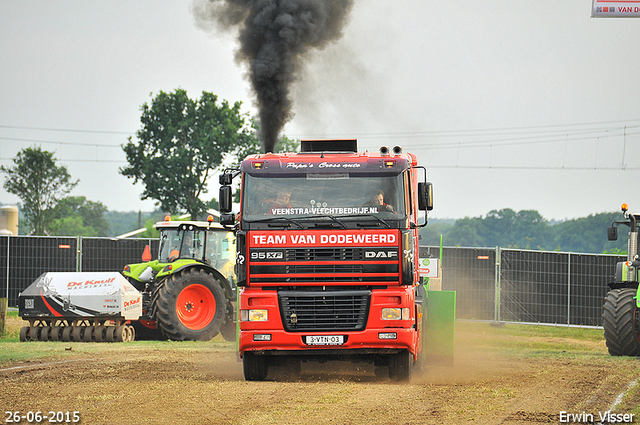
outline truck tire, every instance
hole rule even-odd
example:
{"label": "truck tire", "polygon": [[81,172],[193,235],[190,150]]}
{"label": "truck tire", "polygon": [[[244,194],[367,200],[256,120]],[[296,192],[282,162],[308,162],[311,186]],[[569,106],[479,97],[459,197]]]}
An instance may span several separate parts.
{"label": "truck tire", "polygon": [[157,290],[156,309],[156,318],[158,326],[169,339],[176,340],[199,340],[208,341],[215,337],[219,332],[225,316],[226,299],[219,281],[210,274],[201,269],[190,268],[180,273],[168,277]]}
{"label": "truck tire", "polygon": [[250,381],[264,381],[267,377],[269,368],[268,357],[255,354],[251,352],[245,352],[243,355],[243,369],[245,380]]}
{"label": "truck tire", "polygon": [[230,301],[229,303],[228,301],[226,309],[227,310],[226,315],[226,319],[225,323],[221,326],[220,331],[221,334],[226,341],[236,341],[236,325],[233,319],[234,314],[233,313],[234,308]]}
{"label": "truck tire", "polygon": [[399,353],[390,355],[389,360],[389,376],[391,380],[396,381],[403,382],[407,382],[411,380],[413,361],[413,357],[409,351],[404,350]]}
{"label": "truck tire", "polygon": [[603,310],[604,334],[609,353],[613,356],[640,356],[640,311],[637,307],[635,297],[637,293],[636,289],[626,288],[610,290],[606,296]]}

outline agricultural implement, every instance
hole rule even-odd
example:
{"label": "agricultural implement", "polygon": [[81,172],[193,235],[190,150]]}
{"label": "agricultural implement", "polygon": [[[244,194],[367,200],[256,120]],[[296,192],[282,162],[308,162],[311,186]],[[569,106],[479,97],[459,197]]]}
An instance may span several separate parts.
{"label": "agricultural implement", "polygon": [[133,340],[135,336],[135,329],[128,323],[139,318],[142,313],[142,295],[120,273],[114,272],[90,273],[60,273],[51,272],[43,274],[19,296],[19,313],[22,318],[29,321],[29,325],[20,329],[20,341],[73,341],[120,342]]}

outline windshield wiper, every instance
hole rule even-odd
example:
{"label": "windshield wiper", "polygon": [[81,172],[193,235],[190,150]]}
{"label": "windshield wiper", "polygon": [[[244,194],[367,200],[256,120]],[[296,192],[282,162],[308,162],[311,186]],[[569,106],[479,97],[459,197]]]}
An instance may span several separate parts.
{"label": "windshield wiper", "polygon": [[[378,221],[378,225],[381,224],[385,225],[387,228],[391,228],[391,226],[388,222],[377,216],[373,214],[352,214],[354,215],[350,215],[340,216],[343,217],[370,217],[375,219]],[[362,227],[367,227],[371,226],[366,223],[357,223],[357,226]]]}
{"label": "windshield wiper", "polygon": [[252,220],[249,222],[256,223],[267,223],[270,227],[274,227],[287,226],[283,223],[278,224],[272,223],[268,223],[276,220],[284,220],[289,223],[293,224],[297,226],[301,229],[305,229],[305,227],[301,224],[294,220],[287,217],[281,216],[277,216],[279,217],[273,217],[256,220]]}
{"label": "windshield wiper", "polygon": [[[324,218],[328,218],[332,220],[332,221],[336,223],[344,229],[348,228],[345,224],[332,215],[309,215],[311,216],[306,216],[299,218],[304,220],[311,219]],[[325,227],[319,223],[316,223],[314,227],[318,228],[319,227]]]}

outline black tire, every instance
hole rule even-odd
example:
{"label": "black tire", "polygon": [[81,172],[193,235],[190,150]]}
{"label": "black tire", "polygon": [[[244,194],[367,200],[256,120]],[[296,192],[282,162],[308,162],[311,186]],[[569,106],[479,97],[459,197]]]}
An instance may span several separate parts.
{"label": "black tire", "polygon": [[73,326],[65,326],[65,328],[64,326],[61,334],[62,340],[62,341],[66,342],[70,342],[71,340],[71,335],[73,328]]}
{"label": "black tire", "polygon": [[157,290],[156,309],[156,318],[158,326],[169,339],[181,341],[186,340],[198,340],[207,341],[212,339],[220,332],[220,328],[225,318],[226,308],[226,299],[220,282],[212,275],[201,269],[190,268],[180,273],[168,277]]}
{"label": "black tire", "polygon": [[604,334],[609,353],[613,356],[640,356],[640,311],[637,307],[635,298],[637,290],[629,288],[615,289],[608,292],[605,298],[603,313]]}
{"label": "black tire", "polygon": [[50,340],[53,341],[60,341],[61,339],[61,335],[63,328],[59,326],[53,326],[51,329],[50,336]]}
{"label": "black tire", "polygon": [[107,330],[105,325],[100,325],[96,327],[95,327],[94,331],[93,336],[96,342],[106,342]]}
{"label": "black tire", "polygon": [[26,326],[25,326],[20,329],[19,337],[20,335],[20,342],[27,342],[29,339],[29,335],[30,327]]}
{"label": "black tire", "polygon": [[135,329],[136,335],[136,340],[157,340],[162,341],[167,339],[159,328],[154,329],[146,327],[138,321],[132,321],[131,325]]}
{"label": "black tire", "polygon": [[40,330],[42,328],[35,326],[30,326],[30,328],[28,334],[28,340],[31,341],[37,341],[39,340]]}
{"label": "black tire", "polygon": [[92,342],[93,340],[93,326],[89,325],[84,327],[82,335],[82,340],[85,342]]}
{"label": "black tire", "polygon": [[41,328],[39,340],[42,341],[50,341],[50,337],[51,327],[49,326],[45,326]]}
{"label": "black tire", "polygon": [[76,342],[80,342],[83,340],[82,337],[83,327],[79,325],[74,326],[71,333],[71,337],[72,341]]}
{"label": "black tire", "polygon": [[233,305],[228,301],[227,305],[226,322],[221,326],[220,331],[221,334],[226,341],[236,341],[236,335],[237,337],[236,328],[236,324],[233,320]]}
{"label": "black tire", "polygon": [[256,355],[251,352],[245,352],[243,355],[243,369],[245,380],[250,381],[264,381],[268,375],[269,365],[268,357],[260,355]]}
{"label": "black tire", "polygon": [[399,353],[390,355],[389,360],[389,376],[391,380],[401,382],[407,382],[411,380],[413,365],[413,356],[406,350]]}

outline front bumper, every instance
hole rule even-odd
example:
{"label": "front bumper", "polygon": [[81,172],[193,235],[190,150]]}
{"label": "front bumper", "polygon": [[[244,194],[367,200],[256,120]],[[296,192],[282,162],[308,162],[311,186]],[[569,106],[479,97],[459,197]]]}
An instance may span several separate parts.
{"label": "front bumper", "polygon": [[[239,336],[239,350],[241,355],[246,351],[258,351],[262,354],[333,355],[366,354],[387,354],[407,349],[411,354],[416,355],[416,333],[414,328],[381,328],[379,329],[369,329],[359,332],[326,332],[320,333],[306,332],[294,333],[277,330],[262,329],[258,330],[241,330]],[[343,336],[343,343],[339,345],[309,345],[306,341],[306,336]],[[396,333],[396,339],[380,339],[379,334]],[[254,335],[270,335],[270,341],[254,340]]]}

